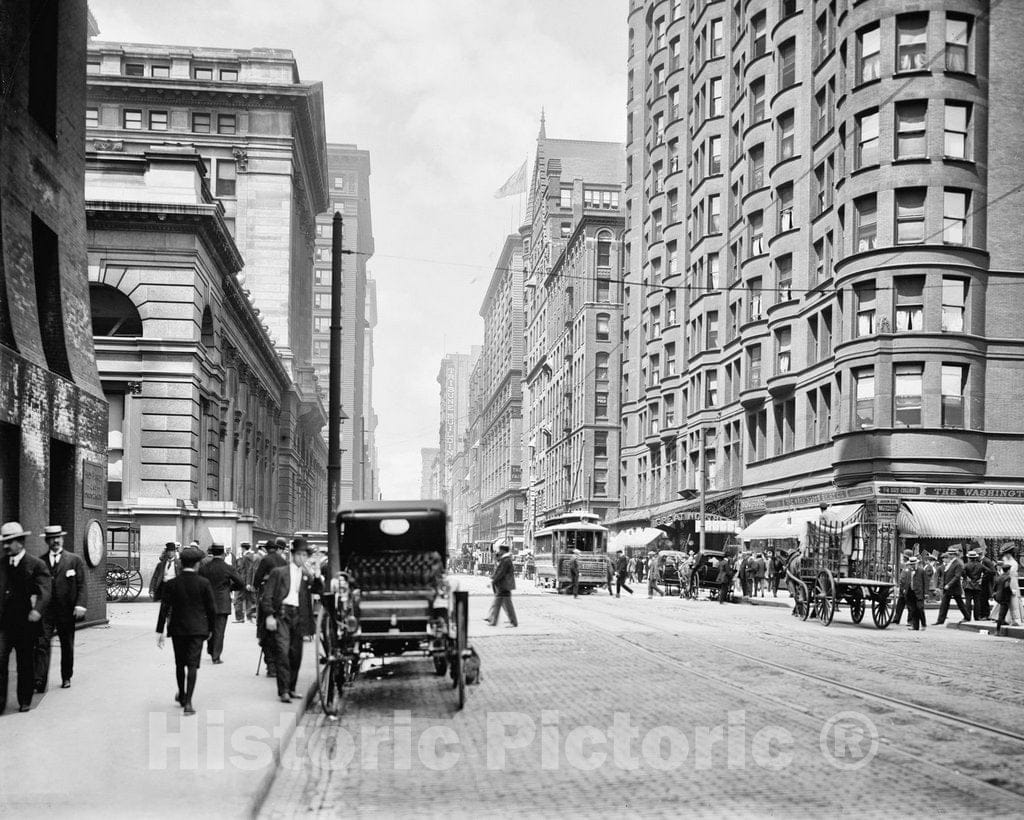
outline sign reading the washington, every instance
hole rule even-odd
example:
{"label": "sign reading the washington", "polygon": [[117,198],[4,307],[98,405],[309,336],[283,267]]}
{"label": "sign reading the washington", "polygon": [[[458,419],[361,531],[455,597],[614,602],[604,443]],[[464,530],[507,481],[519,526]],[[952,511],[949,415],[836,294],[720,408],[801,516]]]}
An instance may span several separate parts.
{"label": "sign reading the washington", "polygon": [[961,498],[1004,499],[1024,499],[1024,488],[950,487],[924,487],[924,495],[936,497]]}

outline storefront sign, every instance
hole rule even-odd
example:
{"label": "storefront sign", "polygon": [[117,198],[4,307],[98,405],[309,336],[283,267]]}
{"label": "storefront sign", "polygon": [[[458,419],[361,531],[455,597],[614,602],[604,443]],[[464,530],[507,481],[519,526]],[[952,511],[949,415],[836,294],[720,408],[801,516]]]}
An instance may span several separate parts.
{"label": "storefront sign", "polygon": [[919,495],[923,489],[919,487],[906,487],[887,485],[878,486],[878,493],[881,495]]}
{"label": "storefront sign", "polygon": [[829,490],[816,493],[797,496],[785,496],[773,498],[766,501],[767,509],[772,510],[805,508],[821,504],[827,504],[851,500],[869,498],[873,495],[873,488],[869,485],[855,487]]}
{"label": "storefront sign", "polygon": [[106,471],[103,465],[94,463],[83,459],[82,504],[84,509],[101,511],[106,509],[107,493]]}
{"label": "storefront sign", "polygon": [[995,500],[993,499],[1024,499],[1024,488],[993,488],[964,486],[960,487],[949,487],[925,486],[923,492],[924,496],[947,498]]}

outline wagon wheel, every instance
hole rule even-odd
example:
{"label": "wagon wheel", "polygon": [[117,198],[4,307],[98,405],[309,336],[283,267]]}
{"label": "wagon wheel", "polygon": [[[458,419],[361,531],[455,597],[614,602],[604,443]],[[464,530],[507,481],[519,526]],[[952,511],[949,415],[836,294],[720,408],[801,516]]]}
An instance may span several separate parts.
{"label": "wagon wheel", "polygon": [[127,570],[119,564],[107,562],[105,581],[106,591],[106,597],[108,602],[115,602],[123,600],[128,590],[127,578],[128,574]]}
{"label": "wagon wheel", "polygon": [[834,617],[837,605],[836,594],[836,586],[831,573],[827,570],[823,570],[817,576],[815,588],[815,615],[821,624],[825,626],[830,625]]}
{"label": "wagon wheel", "polygon": [[890,588],[882,588],[875,592],[872,597],[872,615],[875,625],[879,629],[885,629],[891,624],[894,614],[894,604]]}
{"label": "wagon wheel", "polygon": [[340,642],[337,636],[337,626],[332,610],[326,606],[322,606],[317,616],[316,635],[317,681],[319,697],[324,713],[331,718],[336,717],[340,710],[345,680],[346,659]]}
{"label": "wagon wheel", "polygon": [[854,624],[860,624],[865,614],[865,602],[862,590],[858,587],[852,590],[848,598],[851,618]]}
{"label": "wagon wheel", "polygon": [[133,570],[126,573],[126,583],[125,596],[130,600],[136,600],[139,596],[142,590],[143,584],[142,574],[137,570]]}
{"label": "wagon wheel", "polygon": [[454,651],[452,655],[452,667],[453,687],[458,689],[458,706],[461,710],[465,705],[466,686],[466,672],[464,658],[468,645],[468,592],[461,590],[454,593],[455,641]]}
{"label": "wagon wheel", "polygon": [[810,595],[806,584],[802,581],[798,579],[793,582],[793,594],[795,602],[796,614],[801,620],[805,621],[809,618],[811,611]]}

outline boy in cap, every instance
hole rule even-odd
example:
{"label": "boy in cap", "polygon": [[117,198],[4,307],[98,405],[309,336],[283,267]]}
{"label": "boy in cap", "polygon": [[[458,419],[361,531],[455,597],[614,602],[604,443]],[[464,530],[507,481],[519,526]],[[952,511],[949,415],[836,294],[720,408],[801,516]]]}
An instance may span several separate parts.
{"label": "boy in cap", "polygon": [[64,550],[63,541],[67,533],[58,525],[44,526],[43,537],[49,551],[42,559],[47,565],[51,574],[50,602],[43,614],[41,635],[36,648],[35,684],[38,692],[46,692],[49,672],[53,634],[57,634],[61,649],[61,688],[70,688],[73,671],[76,621],[83,619],[87,610],[87,574],[85,564],[80,557]]}
{"label": "boy in cap", "polygon": [[199,548],[189,547],[181,553],[181,574],[165,583],[161,596],[161,604],[156,629],[158,633],[157,644],[162,649],[165,642],[165,630],[171,638],[174,651],[176,677],[178,688],[175,699],[183,708],[186,715],[196,714],[192,702],[201,658],[203,642],[210,638],[216,614],[213,590],[209,581],[198,574],[197,567],[204,555]]}

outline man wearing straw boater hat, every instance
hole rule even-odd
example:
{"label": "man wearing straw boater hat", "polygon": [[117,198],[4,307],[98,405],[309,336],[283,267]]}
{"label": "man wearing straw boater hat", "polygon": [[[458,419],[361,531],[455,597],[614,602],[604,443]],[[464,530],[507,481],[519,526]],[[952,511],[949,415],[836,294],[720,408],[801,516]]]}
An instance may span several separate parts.
{"label": "man wearing straw boater hat", "polygon": [[0,525],[0,541],[5,553],[0,559],[0,715],[6,709],[10,653],[15,651],[17,666],[17,696],[20,712],[29,712],[34,688],[34,651],[42,617],[48,606],[51,590],[49,574],[45,563],[25,551],[25,538],[32,533],[24,530],[18,522],[12,521]]}
{"label": "man wearing straw boater hat", "polygon": [[58,525],[44,526],[43,537],[49,551],[42,559],[49,569],[51,577],[51,594],[49,607],[43,612],[42,631],[36,650],[35,684],[38,692],[46,692],[49,673],[52,641],[55,632],[58,637],[61,649],[61,688],[70,688],[73,671],[76,621],[84,619],[87,608],[87,591],[86,568],[82,558],[63,549],[64,536],[68,534]]}

